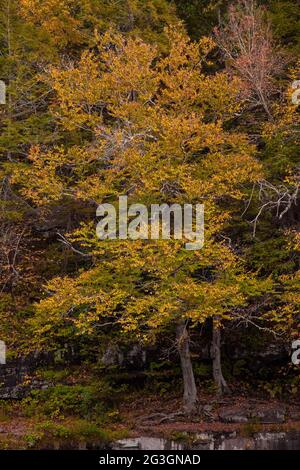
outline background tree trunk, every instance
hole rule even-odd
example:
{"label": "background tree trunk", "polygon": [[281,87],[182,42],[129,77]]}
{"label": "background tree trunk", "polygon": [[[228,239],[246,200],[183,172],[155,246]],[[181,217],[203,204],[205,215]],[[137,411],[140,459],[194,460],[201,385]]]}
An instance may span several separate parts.
{"label": "background tree trunk", "polygon": [[221,356],[221,329],[218,323],[218,319],[214,319],[213,322],[212,340],[211,355],[213,362],[213,375],[214,381],[216,385],[217,391],[218,396],[222,396],[224,392],[228,391],[228,386],[224,378],[222,373]]}
{"label": "background tree trunk", "polygon": [[181,322],[177,327],[177,346],[180,357],[182,371],[183,377],[183,383],[184,387],[183,402],[184,410],[187,414],[191,414],[196,411],[197,401],[197,392],[191,359],[190,355],[189,340],[189,336],[185,322]]}

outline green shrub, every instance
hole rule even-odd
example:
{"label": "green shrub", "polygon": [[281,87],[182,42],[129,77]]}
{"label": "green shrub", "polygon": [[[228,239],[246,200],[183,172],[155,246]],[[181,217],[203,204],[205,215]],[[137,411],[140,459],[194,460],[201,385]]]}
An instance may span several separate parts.
{"label": "green shrub", "polygon": [[105,412],[113,405],[111,399],[113,392],[108,384],[104,382],[90,385],[66,385],[60,384],[41,390],[32,391],[31,396],[23,400],[22,404],[26,415],[30,416],[38,414],[54,417],[67,416],[75,415],[80,417],[105,416]]}

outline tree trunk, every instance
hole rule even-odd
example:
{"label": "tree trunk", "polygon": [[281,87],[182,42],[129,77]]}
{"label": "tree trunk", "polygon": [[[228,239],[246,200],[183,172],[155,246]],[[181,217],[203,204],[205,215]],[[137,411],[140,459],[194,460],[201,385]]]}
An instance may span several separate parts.
{"label": "tree trunk", "polygon": [[189,335],[185,323],[181,322],[177,327],[177,346],[180,357],[183,380],[184,389],[183,400],[183,405],[185,413],[190,415],[196,411],[197,403],[197,392],[191,359],[190,355],[189,340]]}
{"label": "tree trunk", "polygon": [[221,329],[218,323],[218,319],[214,320],[213,321],[212,344],[211,351],[211,355],[213,362],[213,376],[214,380],[217,390],[217,395],[222,396],[224,392],[228,391],[228,386],[224,378],[222,373],[221,358]]}

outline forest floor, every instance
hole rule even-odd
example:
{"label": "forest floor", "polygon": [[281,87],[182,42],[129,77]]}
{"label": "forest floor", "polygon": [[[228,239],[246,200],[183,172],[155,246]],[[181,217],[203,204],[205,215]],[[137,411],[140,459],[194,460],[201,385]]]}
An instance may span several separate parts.
{"label": "forest floor", "polygon": [[295,430],[300,432],[300,401],[286,402],[281,400],[272,399],[246,398],[239,396],[231,396],[220,399],[208,394],[201,394],[199,398],[198,412],[192,416],[186,417],[181,411],[181,397],[165,400],[161,397],[150,396],[137,398],[123,405],[120,410],[120,416],[122,421],[130,431],[132,437],[143,435],[162,437],[171,437],[175,434],[180,433],[219,432],[231,432],[235,431],[243,433],[270,431],[274,432]]}
{"label": "forest floor", "polygon": [[162,396],[148,395],[137,393],[129,394],[125,402],[120,405],[118,411],[111,413],[111,420],[104,423],[81,419],[75,416],[66,416],[52,417],[38,416],[26,417],[21,413],[15,412],[6,416],[0,416],[0,449],[48,448],[52,449],[61,448],[80,448],[91,447],[94,443],[108,445],[112,442],[123,438],[148,437],[155,437],[176,440],[182,439],[186,435],[196,435],[200,433],[230,433],[235,432],[239,435],[248,437],[260,432],[277,432],[300,431],[300,401],[295,399],[287,401],[263,398],[250,398],[234,395],[218,399],[212,394],[205,393],[199,394],[198,412],[188,417],[181,412],[181,397],[175,395],[167,400]]}

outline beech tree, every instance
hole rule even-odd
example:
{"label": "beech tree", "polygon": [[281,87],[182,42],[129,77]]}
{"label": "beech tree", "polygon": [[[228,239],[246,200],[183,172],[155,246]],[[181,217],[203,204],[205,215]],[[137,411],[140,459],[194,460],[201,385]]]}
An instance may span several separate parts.
{"label": "beech tree", "polygon": [[[41,345],[69,335],[95,335],[101,326],[114,325],[144,341],[152,341],[162,328],[173,328],[183,373],[184,387],[184,410],[191,414],[197,405],[197,393],[189,349],[189,327],[214,317],[214,374],[219,393],[224,385],[220,364],[220,329],[223,319],[229,319],[231,308],[247,303],[250,294],[246,286],[257,281],[252,276],[244,274],[242,264],[230,248],[216,236],[230,217],[230,210],[225,211],[218,204],[219,198],[226,196],[238,200],[244,196],[240,186],[260,179],[261,168],[245,135],[227,131],[224,126],[240,106],[236,99],[239,84],[224,73],[207,76],[203,70],[207,55],[214,45],[206,37],[198,43],[190,42],[184,32],[177,28],[168,30],[170,44],[168,56],[158,57],[156,48],[140,40],[109,33],[98,37],[98,53],[85,52],[78,62],[66,68],[50,68],[45,78],[56,94],[53,110],[60,125],[66,131],[88,135],[83,145],[56,146],[45,150],[37,145],[30,150],[30,164],[14,168],[13,182],[21,186],[22,195],[38,207],[62,203],[67,200],[83,201],[96,207],[101,201],[116,203],[119,195],[128,195],[128,203],[205,203],[206,232],[205,247],[199,251],[185,251],[183,240],[121,240],[101,242],[96,238],[94,222],[84,222],[71,234],[60,234],[62,241],[82,255],[92,259],[92,266],[74,277],[55,278],[46,287],[52,294],[36,305],[36,314],[32,321],[35,336]],[[198,268],[209,268],[212,274],[209,279],[197,277]]]}
{"label": "beech tree", "polygon": [[[128,35],[138,32],[144,34],[147,39],[158,44],[161,51],[165,48],[166,40],[163,31],[164,26],[175,21],[174,8],[166,2],[148,0],[146,8],[140,8],[141,2],[118,2],[78,1],[0,0],[0,42],[1,48],[0,75],[6,86],[6,105],[0,105],[0,257],[1,261],[0,276],[1,287],[0,300],[0,310],[3,304],[2,331],[1,338],[15,351],[24,352],[23,347],[26,342],[26,326],[19,320],[23,315],[27,317],[33,301],[39,294],[40,285],[50,273],[62,271],[65,257],[72,263],[72,255],[62,252],[61,243],[52,243],[56,236],[54,230],[57,225],[63,227],[69,226],[74,209],[65,212],[62,207],[52,207],[51,211],[45,211],[42,206],[37,207],[19,193],[19,187],[11,184],[11,175],[14,171],[15,166],[26,164],[30,147],[36,145],[46,148],[60,144],[71,138],[76,142],[76,137],[63,134],[57,125],[54,113],[49,109],[53,96],[53,87],[40,78],[46,68],[57,66],[62,60],[66,65],[79,56],[83,50],[95,44],[95,30],[104,31],[110,27],[122,30]],[[23,329],[21,336],[14,333]]]}
{"label": "beech tree", "polygon": [[[0,105],[0,339],[6,343],[11,354],[23,356],[34,351],[75,351],[93,381],[101,358],[113,343],[122,349],[135,342],[149,348],[149,355],[168,352],[181,365],[184,412],[190,416],[197,412],[200,371],[207,357],[200,357],[204,336],[212,367],[211,375],[217,396],[231,391],[235,374],[226,376],[223,355],[230,360],[229,347],[248,325],[263,339],[280,339],[289,345],[298,336],[300,297],[299,197],[300,191],[299,158],[299,88],[299,64],[287,75],[284,69],[286,60],[274,37],[292,52],[297,52],[297,14],[289,25],[285,19],[295,6],[288,0],[270,2],[211,0],[176,1],[160,0],[0,0],[0,79],[6,83],[6,105]],[[96,207],[110,202],[117,211],[120,196],[127,196],[129,206],[205,204],[205,244],[200,250],[186,250],[187,238],[165,240],[145,239],[141,223],[136,225],[136,239],[98,240]],[[200,41],[190,40],[182,24],[177,22],[176,10],[186,22],[189,33]],[[211,37],[201,37],[204,31],[212,32]],[[164,362],[158,365],[165,374]],[[145,362],[145,377],[150,370]],[[295,65],[297,56],[289,58]],[[273,32],[268,18],[274,22]]]}
{"label": "beech tree", "polygon": [[173,24],[177,21],[176,11],[172,3],[165,0],[119,0],[115,2],[111,1],[79,0],[20,0],[20,12],[27,22],[41,28],[48,39],[58,49],[74,53],[81,47],[94,47],[94,30],[102,33],[112,27],[129,35],[138,33],[143,39],[158,45],[161,49],[165,49],[166,39],[163,30],[166,25]]}

